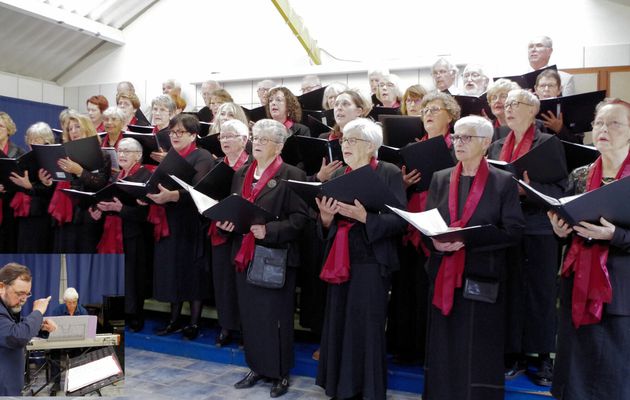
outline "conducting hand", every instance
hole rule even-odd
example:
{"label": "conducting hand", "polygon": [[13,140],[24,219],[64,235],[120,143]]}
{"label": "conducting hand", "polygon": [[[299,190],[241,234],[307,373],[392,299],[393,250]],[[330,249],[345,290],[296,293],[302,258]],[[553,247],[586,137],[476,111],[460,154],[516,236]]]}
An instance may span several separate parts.
{"label": "conducting hand", "polygon": [[33,308],[34,312],[35,310],[40,311],[42,315],[46,312],[48,305],[51,299],[51,295],[46,298],[38,299],[33,302]]}
{"label": "conducting hand", "polygon": [[41,330],[49,332],[54,332],[57,328],[57,324],[51,319],[50,319],[46,318],[48,319],[44,319],[41,328]]}

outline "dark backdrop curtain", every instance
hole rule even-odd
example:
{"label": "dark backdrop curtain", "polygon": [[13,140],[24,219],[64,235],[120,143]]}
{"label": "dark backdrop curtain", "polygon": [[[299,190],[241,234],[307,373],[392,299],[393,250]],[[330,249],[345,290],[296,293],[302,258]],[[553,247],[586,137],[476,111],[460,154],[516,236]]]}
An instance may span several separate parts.
{"label": "dark backdrop curtain", "polygon": [[0,96],[0,111],[4,111],[10,116],[17,126],[17,130],[11,141],[23,149],[27,149],[24,139],[25,133],[29,126],[37,122],[45,122],[49,124],[51,128],[60,128],[59,119],[59,113],[68,107],[13,98],[4,96]]}
{"label": "dark backdrop curtain", "polygon": [[68,287],[75,287],[80,295],[80,300],[81,304],[87,304],[102,303],[103,299],[103,295],[124,295],[124,255],[120,254],[67,254],[66,259]]}

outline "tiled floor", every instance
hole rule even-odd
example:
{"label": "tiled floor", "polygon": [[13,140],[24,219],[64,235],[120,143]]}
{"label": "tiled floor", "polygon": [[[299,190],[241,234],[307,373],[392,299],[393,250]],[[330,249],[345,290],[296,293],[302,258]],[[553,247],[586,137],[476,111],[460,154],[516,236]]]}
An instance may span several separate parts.
{"label": "tiled floor", "polygon": [[[250,389],[237,390],[233,388],[233,384],[242,378],[247,372],[246,368],[232,365],[196,360],[126,347],[126,363],[125,396],[150,398],[155,400],[179,398],[190,400],[206,400],[245,399],[249,400],[264,399],[269,399],[270,383],[261,383]],[[313,378],[299,376],[291,377],[289,392],[280,398],[284,400],[321,400],[328,399],[321,388],[315,385]],[[407,393],[389,391],[388,400],[419,400],[420,396]]]}

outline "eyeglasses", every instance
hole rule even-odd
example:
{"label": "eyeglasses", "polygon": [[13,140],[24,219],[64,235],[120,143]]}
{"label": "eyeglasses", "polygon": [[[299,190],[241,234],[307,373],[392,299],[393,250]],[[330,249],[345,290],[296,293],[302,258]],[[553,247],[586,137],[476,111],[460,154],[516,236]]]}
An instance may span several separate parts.
{"label": "eyeglasses", "polygon": [[352,137],[348,138],[346,138],[345,137],[340,139],[340,144],[342,145],[346,143],[351,146],[352,146],[356,145],[358,141],[367,142],[369,142],[369,140]]}
{"label": "eyeglasses", "polygon": [[391,82],[380,82],[378,86],[381,88],[389,88],[391,89],[395,87],[395,84]]}
{"label": "eyeglasses", "polygon": [[29,298],[33,295],[32,294],[31,292],[18,292],[14,290],[12,285],[8,285],[8,287],[12,289],[15,294],[18,298]]}
{"label": "eyeglasses", "polygon": [[455,143],[459,141],[463,144],[467,144],[470,143],[471,139],[474,138],[484,138],[484,136],[467,135],[451,134],[450,137],[453,143]]}
{"label": "eyeglasses", "polygon": [[432,106],[434,107],[426,107],[420,111],[422,115],[436,114],[442,110],[444,110],[444,108],[436,106]]}
{"label": "eyeglasses", "polygon": [[121,155],[128,154],[137,153],[141,153],[141,151],[135,150],[119,149],[118,148],[117,153]]}
{"label": "eyeglasses", "polygon": [[221,135],[221,133],[218,137],[219,141],[228,141],[235,140],[241,136],[237,135]]}
{"label": "eyeglasses", "polygon": [[606,122],[601,120],[597,120],[597,121],[590,122],[593,129],[602,129],[605,125],[608,130],[617,130],[625,126],[630,126],[630,125],[626,124],[624,124],[618,121],[614,121]]}
{"label": "eyeglasses", "polygon": [[423,98],[414,98],[408,97],[405,101],[405,103],[410,104],[417,104],[421,103],[422,99]]}
{"label": "eyeglasses", "polygon": [[261,88],[257,88],[257,92],[260,93],[268,92],[271,89],[269,88],[259,87]]}
{"label": "eyeglasses", "polygon": [[436,70],[432,71],[432,73],[433,76],[438,76],[450,74],[453,71],[445,70]]}
{"label": "eyeglasses", "polygon": [[522,105],[533,106],[533,104],[517,101],[512,101],[505,103],[504,107],[507,109],[508,108],[518,109],[520,107],[521,103]]}
{"label": "eyeglasses", "polygon": [[543,84],[538,84],[537,87],[544,89],[546,88],[553,89],[557,88],[558,86],[557,84],[553,83],[547,83]]}
{"label": "eyeglasses", "polygon": [[184,134],[188,134],[190,133],[185,130],[171,130],[169,133],[170,136],[173,136],[177,138],[181,138]]}
{"label": "eyeglasses", "polygon": [[498,101],[499,100],[504,101],[507,99],[508,95],[507,93],[503,93],[499,95],[490,95],[492,96],[488,97],[488,101],[491,103],[494,103]]}
{"label": "eyeglasses", "polygon": [[271,138],[264,136],[253,136],[251,139],[252,143],[258,143],[261,145],[265,145],[269,143],[269,142],[278,143],[280,143],[276,141],[271,139]]}
{"label": "eyeglasses", "polygon": [[318,89],[322,86],[318,85],[312,85],[314,86],[310,86],[302,87],[301,89],[302,93],[306,93],[316,90],[314,89]]}

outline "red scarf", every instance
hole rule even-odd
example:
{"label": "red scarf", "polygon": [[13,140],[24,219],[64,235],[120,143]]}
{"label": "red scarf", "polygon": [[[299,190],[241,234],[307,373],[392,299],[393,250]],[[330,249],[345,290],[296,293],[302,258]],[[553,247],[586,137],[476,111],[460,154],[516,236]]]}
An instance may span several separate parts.
{"label": "red scarf", "polygon": [[[243,184],[242,191],[242,197],[253,203],[262,190],[278,171],[282,165],[282,158],[278,155],[272,163],[267,167],[254,187],[253,186],[254,173],[257,167],[257,159],[248,167]],[[243,272],[248,266],[253,257],[255,248],[255,239],[251,231],[244,235],[240,248],[234,260],[237,272]]]}
{"label": "red scarf", "polygon": [[[562,276],[569,277],[574,272],[574,281],[572,295],[572,320],[576,329],[583,325],[599,323],[601,319],[604,303],[612,302],[612,289],[606,264],[609,250],[608,244],[597,241],[589,246],[585,245],[585,239],[576,235],[572,239],[570,247],[562,267]],[[601,186],[602,172],[602,160],[600,156],[590,169],[587,179],[586,191],[595,190]],[[630,155],[629,153],[617,174],[616,180],[630,175]]]}
{"label": "red scarf", "polygon": [[30,214],[31,197],[25,193],[21,192],[17,192],[11,202],[9,206],[13,209],[14,217],[28,217]]}
{"label": "red scarf", "polygon": [[8,157],[9,155],[8,156],[9,150],[9,142],[7,139],[7,141],[3,147],[3,149],[2,149],[5,155]]}
{"label": "red scarf", "polygon": [[[458,163],[451,173],[450,178],[448,205],[451,224],[450,227],[465,227],[476,209],[479,203],[485,188],[489,173],[488,165],[485,159],[482,158],[465,203],[461,219],[457,220],[458,211],[459,185],[462,169],[462,162]],[[432,304],[441,310],[442,314],[446,316],[450,314],[453,304],[454,290],[462,286],[462,280],[465,264],[466,249],[462,248],[454,253],[443,255],[435,283],[435,289]]]}
{"label": "red scarf", "polygon": [[[217,221],[212,221],[210,227],[208,231],[208,236],[210,236],[212,246],[217,246],[223,244],[227,242],[227,238],[219,233],[217,226],[216,228]],[[248,158],[247,152],[243,150],[240,155],[236,162],[232,167],[235,171],[244,165]],[[229,160],[225,163],[229,165]]]}
{"label": "red scarf", "polygon": [[513,130],[507,135],[499,156],[499,160],[507,162],[511,162],[519,158],[525,154],[531,149],[535,133],[535,126],[533,123],[525,133],[519,144],[515,148],[515,134]]}
{"label": "red scarf", "polygon": [[[452,141],[450,135],[447,130],[443,135],[440,135],[443,137],[448,149],[451,149],[452,147]],[[425,134],[420,140],[421,143],[430,139],[428,134]]]}
{"label": "red scarf", "polygon": [[[350,221],[342,219],[337,221],[337,230],[327,258],[320,273],[320,279],[331,284],[340,284],[349,280],[350,276],[349,232],[356,221]],[[373,157],[370,161],[370,165],[375,171],[378,165],[376,158]],[[343,173],[347,174],[353,169],[348,165]]]}
{"label": "red scarf", "polygon": [[60,225],[71,222],[73,218],[73,203],[70,197],[61,190],[71,188],[70,182],[66,181],[59,181],[56,186],[53,195],[49,204],[48,211],[53,218]]}
{"label": "red scarf", "polygon": [[283,125],[289,130],[293,127],[294,123],[295,122],[291,119],[289,118],[284,121]]}
{"label": "red scarf", "polygon": [[190,145],[180,151],[177,151],[179,155],[183,158],[185,158],[195,150],[197,149],[196,143],[194,142],[193,141]]}
{"label": "red scarf", "polygon": [[[123,245],[123,233],[122,220],[120,216],[110,214],[105,216],[105,220],[103,229],[103,233],[99,242],[97,248],[99,254],[124,254]],[[122,179],[128,176],[133,176],[142,166],[137,163],[132,166],[128,173],[123,169],[119,174],[118,179]]]}
{"label": "red scarf", "polygon": [[98,133],[106,131],[104,129],[104,124],[102,121],[96,128],[96,132]]}
{"label": "red scarf", "polygon": [[137,125],[138,119],[138,118],[134,115],[131,120],[130,119],[129,125]]}
{"label": "red scarf", "polygon": [[[402,241],[403,245],[412,245],[418,252],[423,254],[428,257],[430,252],[422,240],[420,231],[410,224],[408,224],[406,234],[403,236]],[[408,203],[408,212],[422,212],[426,210],[426,204],[428,196],[428,191],[424,191],[422,192],[415,192],[411,194]]]}
{"label": "red scarf", "polygon": [[121,131],[114,145],[112,146],[109,145],[110,142],[109,137],[109,133],[107,133],[104,137],[102,142],[101,147],[105,148],[108,147],[112,147],[116,149],[118,148],[119,142],[123,139],[123,135]]}

